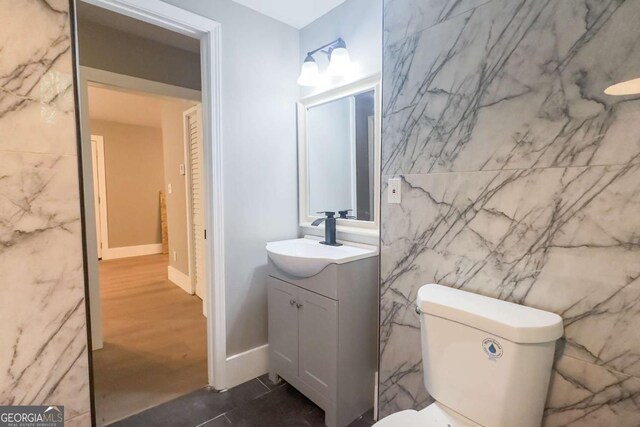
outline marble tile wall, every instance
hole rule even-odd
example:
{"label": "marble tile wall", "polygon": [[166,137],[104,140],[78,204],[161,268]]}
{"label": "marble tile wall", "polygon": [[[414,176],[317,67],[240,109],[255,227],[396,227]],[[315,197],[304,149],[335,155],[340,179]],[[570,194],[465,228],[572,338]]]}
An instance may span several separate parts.
{"label": "marble tile wall", "polygon": [[640,97],[608,97],[602,91],[611,84],[640,76],[640,2],[627,0],[385,0],[382,163],[384,180],[392,176],[402,176],[402,204],[382,204],[380,414],[384,416],[405,408],[420,408],[432,402],[423,385],[418,318],[413,309],[419,286],[434,282],[555,312],[564,318],[565,338],[560,342],[545,415],[546,426],[640,426]]}
{"label": "marble tile wall", "polygon": [[91,424],[84,292],[78,166],[76,147],[69,8],[68,0],[0,1],[0,326],[0,405],[52,404],[65,406],[65,416],[71,425],[86,426]]}

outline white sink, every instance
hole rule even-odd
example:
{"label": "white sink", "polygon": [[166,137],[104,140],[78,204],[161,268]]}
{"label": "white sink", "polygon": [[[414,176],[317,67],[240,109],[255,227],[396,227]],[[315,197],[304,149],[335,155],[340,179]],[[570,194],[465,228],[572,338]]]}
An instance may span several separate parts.
{"label": "white sink", "polygon": [[269,257],[277,267],[289,274],[302,278],[314,276],[330,264],[341,264],[377,255],[378,251],[376,247],[372,246],[342,242],[343,246],[330,246],[321,244],[319,240],[309,237],[267,243],[266,247]]}

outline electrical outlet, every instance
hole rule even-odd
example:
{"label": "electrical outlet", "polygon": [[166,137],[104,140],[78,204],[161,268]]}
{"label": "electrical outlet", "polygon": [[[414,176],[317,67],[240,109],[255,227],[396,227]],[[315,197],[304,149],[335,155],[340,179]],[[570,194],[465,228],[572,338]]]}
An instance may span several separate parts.
{"label": "electrical outlet", "polygon": [[183,177],[186,173],[185,169],[185,165],[184,164],[180,164],[179,167],[179,171],[180,175],[183,175]]}
{"label": "electrical outlet", "polygon": [[401,203],[401,178],[392,178],[388,180],[388,203],[393,204],[397,204]]}
{"label": "electrical outlet", "polygon": [[177,261],[177,252],[175,251],[173,251],[173,260],[174,262]]}

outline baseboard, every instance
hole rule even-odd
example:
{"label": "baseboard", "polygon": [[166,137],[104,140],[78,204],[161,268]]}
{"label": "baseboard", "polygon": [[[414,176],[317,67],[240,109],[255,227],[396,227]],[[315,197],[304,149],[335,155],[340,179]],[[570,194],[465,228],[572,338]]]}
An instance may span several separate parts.
{"label": "baseboard", "polygon": [[192,295],[194,294],[190,277],[180,271],[174,267],[168,265],[168,280],[175,284],[186,292]]}
{"label": "baseboard", "polygon": [[379,385],[379,373],[376,369],[375,375],[374,386],[374,400],[373,417],[374,421],[378,421],[378,414],[379,410],[378,407],[379,403],[378,399]]}
{"label": "baseboard", "polygon": [[94,351],[102,349],[104,346],[103,340],[102,337],[94,338],[92,334],[92,351]]}
{"label": "baseboard", "polygon": [[269,358],[268,343],[242,353],[236,354],[226,358],[226,388],[230,388],[258,377],[268,372],[268,364]]}
{"label": "baseboard", "polygon": [[158,254],[162,253],[162,244],[160,243],[158,244],[150,244],[144,245],[123,247],[111,248],[103,248],[102,253],[102,259],[107,260],[131,257]]}

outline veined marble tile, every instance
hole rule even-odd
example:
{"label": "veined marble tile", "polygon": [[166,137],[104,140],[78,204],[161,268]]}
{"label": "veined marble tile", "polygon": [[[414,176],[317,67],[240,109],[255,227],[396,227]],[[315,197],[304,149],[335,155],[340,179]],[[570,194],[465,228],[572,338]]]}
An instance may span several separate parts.
{"label": "veined marble tile", "polygon": [[394,43],[408,36],[432,26],[443,22],[492,0],[384,0],[384,44],[386,45]]}
{"label": "veined marble tile", "polygon": [[[412,301],[398,302],[384,295],[381,302],[382,323],[383,327],[381,331],[380,346],[381,361],[379,375],[379,404],[380,418],[405,409],[421,409],[434,401],[425,390],[422,366],[422,356],[420,350],[420,329],[419,318],[414,309],[416,299]],[[388,292],[394,292],[391,288]]]}
{"label": "veined marble tile", "polygon": [[0,58],[0,150],[48,153],[76,154],[74,104],[68,2],[64,1],[26,0],[22,1],[5,1],[0,7],[0,39],[3,43]]}
{"label": "veined marble tile", "polygon": [[46,154],[0,152],[0,273],[0,322],[3,332],[0,336],[0,404],[8,405],[29,404],[65,404],[65,416],[70,417],[89,411],[88,365],[84,295],[84,283],[79,203],[79,189],[76,157]]}
{"label": "veined marble tile", "polygon": [[64,405],[66,419],[90,412],[81,224],[74,108],[68,0],[21,0],[0,2],[0,325],[0,405],[43,404]]}
{"label": "veined marble tile", "polygon": [[[403,176],[402,203],[397,205],[383,203],[381,239],[381,408],[396,402],[386,402],[386,396],[405,395],[424,397],[415,385],[421,375],[418,322],[414,309],[417,290],[426,283],[438,283],[555,312],[565,319],[566,353],[632,375],[640,375],[640,332],[637,327],[640,322],[640,195],[640,163],[620,166],[604,166],[414,175]],[[410,367],[410,374],[396,375],[398,371],[406,371]]]}
{"label": "veined marble tile", "polygon": [[555,364],[545,416],[544,427],[566,426],[571,427],[633,426],[640,425],[640,379],[623,374],[568,357],[561,357]]}
{"label": "veined marble tile", "polygon": [[431,172],[493,170],[542,167],[626,164],[631,159],[640,160],[640,99],[631,97],[613,97],[603,94],[604,89],[611,84],[640,75],[640,2],[611,0],[495,0],[385,47],[382,164],[384,174],[414,174]]}

